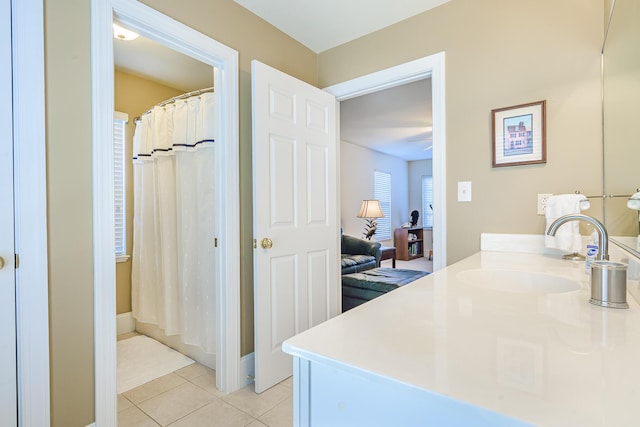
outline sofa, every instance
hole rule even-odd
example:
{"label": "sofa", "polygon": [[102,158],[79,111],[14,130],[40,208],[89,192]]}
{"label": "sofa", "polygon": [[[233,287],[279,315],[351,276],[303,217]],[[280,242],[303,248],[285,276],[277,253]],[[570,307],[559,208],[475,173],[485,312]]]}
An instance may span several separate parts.
{"label": "sofa", "polygon": [[363,272],[348,274],[342,276],[342,313],[350,309],[416,280],[429,274],[423,271],[408,270],[391,268],[374,268]]}
{"label": "sofa", "polygon": [[366,240],[343,234],[341,236],[341,263],[342,275],[360,272],[379,267],[381,255],[380,243]]}

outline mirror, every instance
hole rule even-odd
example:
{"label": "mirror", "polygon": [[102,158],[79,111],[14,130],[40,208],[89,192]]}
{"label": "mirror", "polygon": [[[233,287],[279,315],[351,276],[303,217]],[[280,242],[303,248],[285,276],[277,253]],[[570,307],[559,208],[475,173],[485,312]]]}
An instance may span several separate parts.
{"label": "mirror", "polygon": [[612,240],[638,251],[637,238],[639,231],[639,212],[627,208],[628,196],[634,194],[640,185],[640,134],[638,126],[640,122],[640,2],[633,0],[615,0],[612,6],[609,23],[605,36],[602,53],[603,115],[603,148],[604,192],[607,196],[604,200],[604,212],[605,224],[610,236],[616,236]]}

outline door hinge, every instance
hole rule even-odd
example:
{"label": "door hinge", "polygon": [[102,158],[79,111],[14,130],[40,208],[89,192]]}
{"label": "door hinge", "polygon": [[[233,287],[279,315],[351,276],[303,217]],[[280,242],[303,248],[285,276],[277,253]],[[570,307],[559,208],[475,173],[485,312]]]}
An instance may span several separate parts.
{"label": "door hinge", "polygon": [[257,239],[253,239],[253,248],[256,249],[257,247]]}
{"label": "door hinge", "polygon": [[18,254],[14,254],[14,267],[16,270],[19,266],[19,258]]}
{"label": "door hinge", "polygon": [[214,247],[216,247],[217,249],[218,245],[218,238],[216,238],[218,237],[214,238]]}

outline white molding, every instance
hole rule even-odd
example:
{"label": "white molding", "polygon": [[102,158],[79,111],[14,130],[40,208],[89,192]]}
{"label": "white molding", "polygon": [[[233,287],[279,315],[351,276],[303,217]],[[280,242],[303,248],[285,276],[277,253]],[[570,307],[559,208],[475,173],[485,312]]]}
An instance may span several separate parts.
{"label": "white molding", "polygon": [[136,327],[136,323],[134,318],[132,312],[125,313],[119,314],[116,317],[116,327],[117,335],[126,334],[124,333],[134,332]]}
{"label": "white molding", "polygon": [[359,77],[324,88],[328,92],[334,94],[339,101],[346,100],[382,90],[418,81],[429,77],[435,61],[438,55],[444,55],[444,51],[437,54],[415,60]]}
{"label": "white molding", "polygon": [[93,199],[94,330],[95,423],[99,426],[117,426],[116,350],[115,262],[113,182],[113,152],[112,148],[114,104],[113,89],[113,52],[111,34],[112,9],[109,1],[92,0],[91,10],[92,116],[92,172],[93,182],[92,191]]}
{"label": "white molding", "polygon": [[240,282],[239,215],[239,85],[238,52],[134,0],[92,0],[92,84],[94,239],[94,277],[96,425],[101,426],[116,425],[116,379],[115,294],[115,264],[113,260],[113,201],[111,185],[110,139],[113,113],[113,53],[111,23],[113,17],[140,34],[217,68],[215,85],[220,107],[220,136],[217,183],[218,187],[228,191],[218,192],[222,208],[217,227],[220,254],[218,263],[217,310],[216,387],[223,392],[231,392],[240,388]]}
{"label": "white molding", "polygon": [[120,255],[116,257],[116,263],[121,263],[128,262],[130,258],[130,255]]}
{"label": "white molding", "polygon": [[44,62],[43,0],[12,0],[13,41],[14,137],[15,216],[16,250],[20,257],[20,266],[16,271],[16,311],[18,379],[18,413],[20,426],[50,426],[50,415],[48,286],[46,176]]}
{"label": "white molding", "polygon": [[435,54],[363,76],[325,88],[325,90],[335,95],[337,100],[341,101],[431,77],[432,81],[433,127],[433,175],[434,191],[433,258],[434,262],[433,267],[434,271],[446,267],[446,129],[445,76],[445,52],[440,52]]}
{"label": "white molding", "polygon": [[434,215],[433,238],[433,267],[435,271],[447,266],[447,224],[446,173],[446,96],[445,73],[445,52],[429,56],[431,64],[432,90],[433,156],[432,160],[434,189],[433,194]]}

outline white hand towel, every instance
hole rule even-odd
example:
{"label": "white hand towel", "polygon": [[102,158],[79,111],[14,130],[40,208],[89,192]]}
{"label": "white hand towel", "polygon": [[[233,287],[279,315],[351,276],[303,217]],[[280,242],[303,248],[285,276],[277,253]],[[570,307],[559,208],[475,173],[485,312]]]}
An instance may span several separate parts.
{"label": "white hand towel", "polygon": [[[579,213],[581,209],[589,206],[583,202],[588,201],[585,196],[580,194],[565,194],[561,195],[555,195],[548,198],[545,212],[546,222],[546,231],[554,220],[563,215]],[[550,236],[545,234],[545,246],[549,248],[554,248],[571,252],[579,252],[582,246],[581,237],[579,233],[579,225],[578,221],[571,221],[562,225],[557,231],[555,236]]]}

